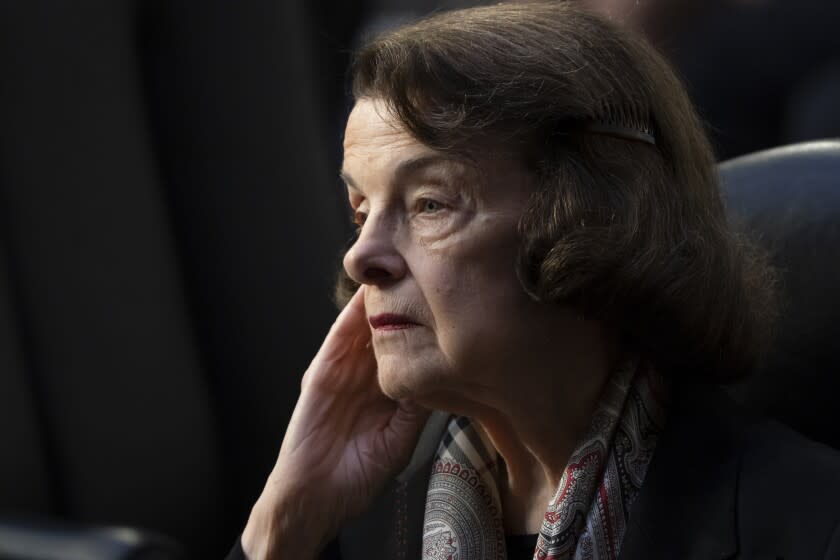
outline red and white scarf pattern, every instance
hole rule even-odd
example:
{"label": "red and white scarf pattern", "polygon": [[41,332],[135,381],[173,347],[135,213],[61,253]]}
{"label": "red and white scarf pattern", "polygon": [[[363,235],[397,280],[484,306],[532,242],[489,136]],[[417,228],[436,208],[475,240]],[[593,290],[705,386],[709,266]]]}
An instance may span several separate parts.
{"label": "red and white scarf pattern", "polygon": [[[613,560],[617,558],[626,529],[630,507],[640,489],[664,422],[664,391],[660,378],[650,366],[635,358],[625,360],[612,376],[602,394],[588,431],[570,458],[557,490],[547,508],[537,542],[533,560]],[[507,560],[501,503],[496,482],[499,472],[495,450],[481,430],[477,430],[468,417],[452,417],[436,454],[428,490],[423,529],[423,560]]]}

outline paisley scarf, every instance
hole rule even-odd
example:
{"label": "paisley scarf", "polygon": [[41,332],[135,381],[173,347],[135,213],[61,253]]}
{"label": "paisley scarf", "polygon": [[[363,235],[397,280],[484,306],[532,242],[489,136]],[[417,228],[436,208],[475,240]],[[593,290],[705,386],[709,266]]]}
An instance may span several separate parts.
{"label": "paisley scarf", "polygon": [[[611,377],[601,396],[589,428],[570,458],[555,494],[548,505],[538,537],[534,560],[612,560],[618,557],[627,524],[630,507],[640,489],[664,422],[665,392],[660,378],[652,368],[637,358],[625,359]],[[451,420],[436,453],[426,501],[423,534],[423,560],[507,560],[501,503],[497,486],[499,466],[495,450],[486,437],[467,417],[455,416]]]}

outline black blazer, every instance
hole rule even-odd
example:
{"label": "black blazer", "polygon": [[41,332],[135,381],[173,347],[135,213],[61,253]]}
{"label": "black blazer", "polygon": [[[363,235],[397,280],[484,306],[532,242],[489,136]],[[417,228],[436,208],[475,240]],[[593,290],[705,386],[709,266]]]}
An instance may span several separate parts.
{"label": "black blazer", "polygon": [[[810,441],[778,423],[750,416],[717,389],[686,385],[675,392],[665,426],[640,493],[632,506],[628,529],[621,549],[620,560],[829,559],[840,559],[840,452]],[[345,527],[320,557],[324,560],[419,560],[425,500],[433,456],[449,415],[436,411],[428,421],[409,465],[367,513]],[[237,543],[227,560],[243,558]]]}

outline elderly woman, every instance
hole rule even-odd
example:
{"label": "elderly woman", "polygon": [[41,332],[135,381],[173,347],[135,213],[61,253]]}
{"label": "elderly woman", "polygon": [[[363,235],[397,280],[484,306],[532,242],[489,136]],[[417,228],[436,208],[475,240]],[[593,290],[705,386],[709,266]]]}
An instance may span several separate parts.
{"label": "elderly woman", "polygon": [[640,39],[567,3],[547,2],[485,7],[441,14],[377,38],[359,52],[352,71],[356,103],[346,125],[342,174],[359,235],[346,254],[339,293],[350,297],[303,378],[301,393],[273,471],[230,558],[455,559],[840,558],[840,458],[782,427],[744,415],[711,386],[741,378],[754,369],[767,342],[773,315],[773,274],[757,251],[728,226],[717,183],[713,155],[685,92],[661,58]]}

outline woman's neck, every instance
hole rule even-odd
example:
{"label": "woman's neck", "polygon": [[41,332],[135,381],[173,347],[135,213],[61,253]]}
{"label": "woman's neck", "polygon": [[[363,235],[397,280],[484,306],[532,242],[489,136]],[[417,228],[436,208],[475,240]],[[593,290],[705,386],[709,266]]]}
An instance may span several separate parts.
{"label": "woman's neck", "polygon": [[[499,489],[507,532],[518,534],[528,534],[538,529],[545,510],[557,488],[566,466],[579,438],[581,430],[569,429],[569,421],[559,424],[549,421],[542,427],[528,426],[528,422],[510,421],[511,416],[493,411],[487,411],[483,414],[472,415],[474,422],[498,453],[499,463]],[[550,426],[564,426],[565,429],[551,429]]]}
{"label": "woman's neck", "polygon": [[538,531],[546,508],[557,489],[570,458],[590,424],[605,384],[620,358],[620,353],[593,348],[591,352],[577,353],[573,359],[567,359],[560,373],[555,361],[544,361],[546,371],[540,371],[536,364],[530,364],[527,386],[522,378],[514,379],[511,387],[500,388],[498,400],[487,396],[484,406],[476,407],[471,417],[498,453],[501,464],[499,486],[506,528],[510,534],[528,534]]}
{"label": "woman's neck", "polygon": [[531,533],[538,530],[543,515],[558,486],[570,457],[587,429],[606,382],[622,356],[620,345],[609,343],[615,339],[606,337],[595,322],[581,321],[574,330],[555,335],[548,329],[529,338],[527,350],[515,353],[511,363],[497,364],[493,371],[484,370],[484,376],[464,376],[481,382],[429,393],[421,402],[424,406],[470,417],[496,451],[504,465],[499,483],[506,528],[510,533]]}

